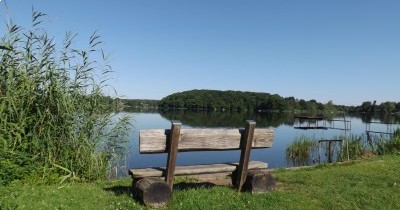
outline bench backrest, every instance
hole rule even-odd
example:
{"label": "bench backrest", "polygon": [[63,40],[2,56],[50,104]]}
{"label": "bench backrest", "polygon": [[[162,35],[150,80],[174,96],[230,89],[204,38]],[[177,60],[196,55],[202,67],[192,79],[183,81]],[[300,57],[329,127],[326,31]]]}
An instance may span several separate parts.
{"label": "bench backrest", "polygon": [[[245,132],[245,129],[215,129],[202,128],[198,129],[180,129],[180,136],[178,144],[178,151],[191,151],[224,150],[236,150],[240,149],[240,141]],[[140,137],[140,153],[167,153],[167,144],[171,131],[170,129],[154,129],[152,130],[142,130],[139,135]],[[252,144],[252,148],[267,148],[272,147],[274,134],[272,129],[255,129]]]}
{"label": "bench backrest", "polygon": [[255,129],[256,123],[253,121],[246,121],[246,125],[245,129],[181,129],[181,123],[178,121],[172,121],[172,125],[170,130],[148,130],[140,131],[140,153],[168,153],[168,157],[165,176],[165,180],[172,191],[174,174],[176,163],[177,151],[220,150],[227,150],[240,149],[241,151],[239,164],[235,173],[236,177],[235,184],[240,191],[247,175],[248,166],[251,148],[263,148],[272,147],[273,137],[273,129]]}

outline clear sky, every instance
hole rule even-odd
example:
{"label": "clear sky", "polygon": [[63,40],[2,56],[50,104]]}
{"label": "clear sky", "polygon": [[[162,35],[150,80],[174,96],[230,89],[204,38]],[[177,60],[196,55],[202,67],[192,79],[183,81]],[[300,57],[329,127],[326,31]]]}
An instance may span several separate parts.
{"label": "clear sky", "polygon": [[[303,99],[315,99],[322,102],[332,100],[337,104],[357,105],[366,100],[391,101],[400,101],[400,0],[374,0],[290,0],[254,0],[250,1],[240,0],[127,0],[123,1],[81,0],[6,0],[9,16],[17,23],[27,28],[30,24],[32,7],[47,14],[46,25],[56,39],[61,39],[67,30],[79,33],[76,45],[81,46],[87,40],[92,32],[97,30],[102,37],[105,50],[111,54],[111,64],[116,72],[113,83],[119,94],[128,98],[160,99],[172,93],[193,89],[239,90],[276,93],[286,97],[291,96]],[[1,20],[6,20],[4,5],[5,0],[1,0]]]}

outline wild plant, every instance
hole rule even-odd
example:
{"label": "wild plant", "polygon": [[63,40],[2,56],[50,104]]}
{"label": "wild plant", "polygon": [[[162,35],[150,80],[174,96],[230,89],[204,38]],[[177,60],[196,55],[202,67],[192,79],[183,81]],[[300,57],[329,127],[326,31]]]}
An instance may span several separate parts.
{"label": "wild plant", "polygon": [[62,176],[63,180],[71,178],[75,180],[93,180],[105,177],[107,169],[110,165],[109,160],[122,153],[128,135],[129,119],[114,112],[113,107],[113,99],[105,95],[105,91],[109,89],[109,80],[113,71],[102,48],[102,43],[98,34],[94,33],[90,37],[87,49],[73,49],[73,41],[78,34],[67,33],[61,46],[57,47],[55,41],[42,26],[44,13],[34,11],[32,15],[32,28],[26,30],[10,21],[4,26],[7,30],[1,32],[0,49],[0,165],[0,182],[7,183],[15,179],[21,179],[33,174],[40,175],[46,182],[52,177]]}
{"label": "wild plant", "polygon": [[314,139],[306,137],[307,136],[301,136],[297,138],[287,147],[286,152],[286,156],[287,160],[291,162],[294,166],[303,165],[308,165],[315,161],[317,157],[316,155],[318,151],[318,144]]}

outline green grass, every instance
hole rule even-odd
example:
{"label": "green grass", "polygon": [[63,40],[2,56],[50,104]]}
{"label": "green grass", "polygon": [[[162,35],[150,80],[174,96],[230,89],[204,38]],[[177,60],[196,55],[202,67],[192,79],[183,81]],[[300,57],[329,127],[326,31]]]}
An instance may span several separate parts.
{"label": "green grass", "polygon": [[[233,189],[226,187],[175,189],[172,201],[168,204],[168,209],[400,209],[399,197],[400,193],[400,166],[400,155],[387,155],[340,164],[328,165],[292,170],[279,169],[273,172],[274,177],[278,180],[279,189],[273,192],[259,195],[252,195],[248,193],[238,193]],[[132,181],[128,178],[115,180],[90,183],[77,183],[50,185],[24,185],[20,183],[14,183],[6,187],[0,187],[0,209],[140,209],[144,209],[142,205],[133,199],[129,190]]]}

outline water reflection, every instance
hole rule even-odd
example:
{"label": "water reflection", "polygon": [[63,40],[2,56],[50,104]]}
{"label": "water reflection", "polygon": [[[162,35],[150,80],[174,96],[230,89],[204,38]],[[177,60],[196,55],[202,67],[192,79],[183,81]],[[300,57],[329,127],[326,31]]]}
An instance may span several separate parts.
{"label": "water reflection", "polygon": [[179,111],[173,112],[160,112],[161,116],[169,120],[180,120],[184,124],[194,127],[243,127],[246,120],[251,119],[257,121],[257,127],[278,127],[282,125],[288,125],[292,126],[294,122],[294,114],[285,112],[281,113],[271,112],[256,113],[252,112],[211,112],[180,111]]}
{"label": "water reflection", "polygon": [[375,113],[373,114],[351,114],[350,116],[359,118],[361,119],[363,123],[367,123],[375,121],[377,122],[386,123],[392,123],[399,124],[400,122],[400,117],[396,115],[387,114],[383,113]]}
{"label": "water reflection", "polygon": [[[372,121],[393,122],[399,122],[398,119],[392,116],[383,116],[379,115],[367,117],[359,115],[352,115],[346,116],[346,120],[351,120],[351,131],[346,131],[329,129],[325,130],[304,130],[294,129],[295,117],[294,113],[275,113],[271,112],[261,113],[241,113],[219,112],[204,112],[180,111],[176,112],[155,112],[147,113],[139,112],[127,114],[133,115],[134,121],[131,121],[135,128],[131,133],[131,138],[129,146],[130,150],[126,158],[123,162],[125,171],[129,168],[156,167],[166,166],[166,154],[139,154],[139,130],[148,129],[170,129],[170,120],[180,120],[184,127],[222,127],[239,128],[245,126],[245,120],[252,119],[257,122],[257,127],[274,127],[274,142],[272,148],[262,149],[254,149],[251,153],[251,159],[261,161],[267,162],[270,168],[285,167],[289,167],[299,165],[310,165],[327,161],[326,145],[321,144],[319,150],[316,154],[318,158],[313,157],[311,160],[306,160],[302,162],[298,160],[288,160],[286,153],[287,149],[291,143],[301,136],[305,136],[316,140],[317,141],[325,139],[336,139],[341,138],[346,135],[364,135],[366,128],[366,122]],[[240,156],[239,151],[219,151],[215,152],[182,152],[178,154],[177,165],[207,164],[229,162],[237,162]],[[335,156],[333,160],[342,158],[337,151],[343,149],[339,146],[335,146],[332,152]],[[384,130],[388,126],[378,124],[373,126],[373,130]],[[328,119],[343,119],[342,115],[331,115]]]}

